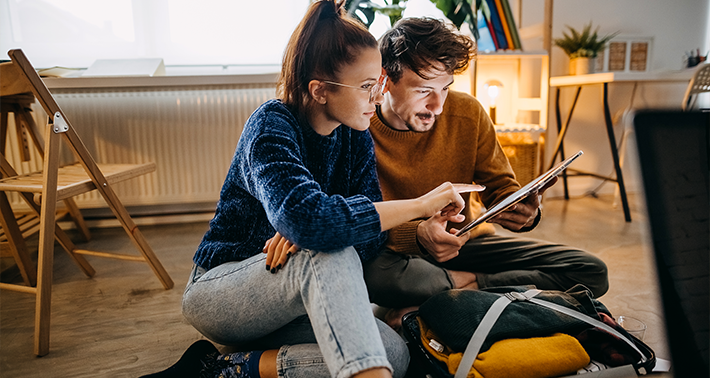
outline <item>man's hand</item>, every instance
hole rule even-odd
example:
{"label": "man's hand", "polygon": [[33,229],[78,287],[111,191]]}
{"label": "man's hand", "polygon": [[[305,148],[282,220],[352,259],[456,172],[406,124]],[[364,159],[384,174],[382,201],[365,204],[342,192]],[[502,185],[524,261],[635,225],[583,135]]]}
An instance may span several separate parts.
{"label": "man's hand", "polygon": [[490,223],[497,223],[507,229],[514,231],[518,231],[533,224],[537,216],[540,205],[540,201],[543,193],[557,182],[557,177],[555,177],[536,193],[532,193],[515,205],[511,206],[508,210],[489,220]]}
{"label": "man's hand", "polygon": [[277,232],[271,239],[267,240],[262,252],[267,254],[266,261],[266,269],[271,271],[271,273],[275,273],[280,269],[284,267],[289,257],[298,251],[299,247],[289,241]]}
{"label": "man's hand", "polygon": [[436,214],[418,225],[417,232],[417,240],[437,262],[444,262],[458,256],[460,248],[469,240],[470,232],[457,238],[454,234],[459,230],[453,229],[446,231],[447,222],[462,222],[465,218],[463,214],[447,215]]}

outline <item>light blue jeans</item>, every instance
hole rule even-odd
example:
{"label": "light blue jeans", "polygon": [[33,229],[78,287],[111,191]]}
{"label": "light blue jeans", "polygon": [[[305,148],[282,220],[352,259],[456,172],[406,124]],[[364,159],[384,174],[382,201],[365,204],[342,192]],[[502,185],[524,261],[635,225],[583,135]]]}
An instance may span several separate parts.
{"label": "light blue jeans", "polygon": [[397,333],[374,317],[364,282],[361,262],[354,248],[350,247],[343,250],[325,253],[301,249],[290,257],[284,268],[274,274],[266,270],[265,254],[261,253],[243,261],[226,263],[207,271],[198,267],[194,268],[183,296],[182,308],[185,318],[206,337],[220,344],[234,346],[241,350],[278,349],[277,366],[279,377],[349,377],[359,372],[376,367],[387,367],[395,377],[404,377],[409,361],[409,355],[405,343]]}

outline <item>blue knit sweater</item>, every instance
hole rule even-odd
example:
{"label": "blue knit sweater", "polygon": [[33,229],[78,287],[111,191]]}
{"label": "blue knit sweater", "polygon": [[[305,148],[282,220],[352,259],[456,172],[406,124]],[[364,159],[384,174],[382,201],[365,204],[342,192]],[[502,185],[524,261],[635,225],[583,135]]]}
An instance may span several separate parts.
{"label": "blue knit sweater", "polygon": [[386,233],[381,232],[379,216],[372,202],[382,201],[376,173],[374,147],[369,131],[361,132],[342,125],[328,136],[319,135],[304,121],[300,122],[280,100],[270,100],[259,107],[247,120],[221,192],[215,215],[193,259],[196,264],[208,270],[225,262],[242,260],[261,252],[266,241],[278,232],[301,248],[327,252],[354,246],[362,259],[366,261],[375,256],[386,239]]}

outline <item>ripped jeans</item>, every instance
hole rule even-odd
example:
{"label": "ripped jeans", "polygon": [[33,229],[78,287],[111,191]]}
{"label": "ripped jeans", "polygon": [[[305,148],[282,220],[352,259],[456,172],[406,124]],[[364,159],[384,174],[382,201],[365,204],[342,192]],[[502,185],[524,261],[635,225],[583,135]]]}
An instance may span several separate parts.
{"label": "ripped jeans", "polygon": [[182,307],[185,318],[206,337],[220,344],[234,346],[242,350],[278,349],[277,366],[279,377],[333,377],[344,378],[373,367],[384,367],[390,369],[395,377],[404,377],[409,361],[409,355],[405,343],[397,333],[374,317],[364,282],[361,262],[354,248],[349,247],[339,251],[325,253],[301,249],[290,257],[286,265],[274,274],[266,270],[265,254],[261,253],[242,261],[225,263],[207,271],[199,267],[194,268],[184,293]]}

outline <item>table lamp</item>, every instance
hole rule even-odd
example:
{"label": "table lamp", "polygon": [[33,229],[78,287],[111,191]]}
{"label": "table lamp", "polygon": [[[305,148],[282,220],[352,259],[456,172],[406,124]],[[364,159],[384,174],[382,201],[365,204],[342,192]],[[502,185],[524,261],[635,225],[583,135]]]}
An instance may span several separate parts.
{"label": "table lamp", "polygon": [[490,80],[485,83],[484,87],[489,98],[489,115],[493,123],[496,124],[496,99],[500,93],[500,88],[504,87],[500,81],[496,80]]}

